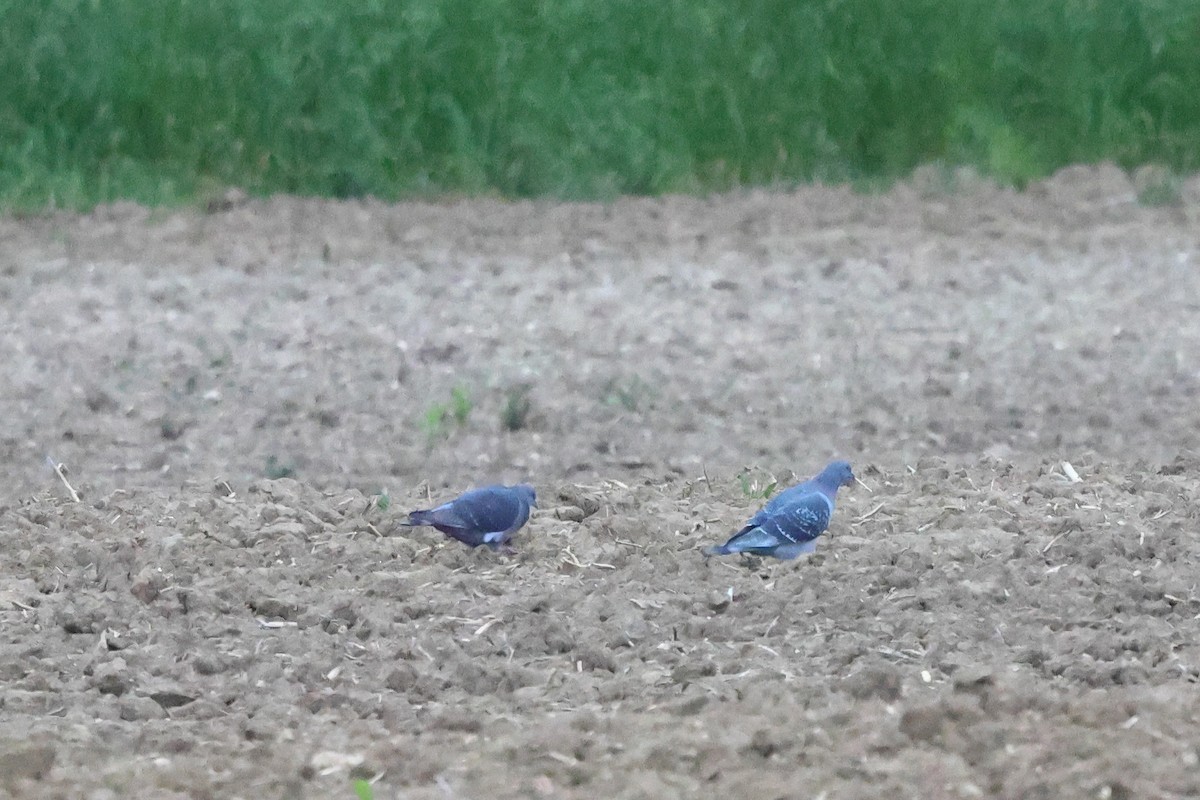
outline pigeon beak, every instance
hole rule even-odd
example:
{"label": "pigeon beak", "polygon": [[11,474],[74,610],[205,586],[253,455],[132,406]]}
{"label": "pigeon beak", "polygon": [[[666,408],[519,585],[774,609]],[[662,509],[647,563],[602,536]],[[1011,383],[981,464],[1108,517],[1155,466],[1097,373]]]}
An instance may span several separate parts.
{"label": "pigeon beak", "polygon": [[864,482],[855,475],[854,481],[860,485],[869,492],[873,494],[873,490]]}

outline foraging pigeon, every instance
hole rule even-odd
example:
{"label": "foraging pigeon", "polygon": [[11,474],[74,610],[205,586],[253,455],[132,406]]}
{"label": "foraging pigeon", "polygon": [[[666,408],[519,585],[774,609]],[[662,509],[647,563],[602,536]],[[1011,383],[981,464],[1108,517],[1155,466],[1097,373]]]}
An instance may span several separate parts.
{"label": "foraging pigeon", "polygon": [[410,513],[407,526],[429,525],[459,541],[472,547],[486,544],[493,548],[508,542],[512,535],[527,522],[532,507],[537,505],[535,489],[527,483],[513,486],[493,485],[468,491],[452,501],[429,510],[417,510]]}
{"label": "foraging pigeon", "polygon": [[788,560],[815,550],[815,541],[827,528],[835,507],[835,500],[838,489],[856,481],[849,463],[845,461],[833,461],[816,477],[781,492],[772,499],[749,520],[746,526],[732,536],[725,544],[708,548],[704,555],[720,555],[743,552]]}

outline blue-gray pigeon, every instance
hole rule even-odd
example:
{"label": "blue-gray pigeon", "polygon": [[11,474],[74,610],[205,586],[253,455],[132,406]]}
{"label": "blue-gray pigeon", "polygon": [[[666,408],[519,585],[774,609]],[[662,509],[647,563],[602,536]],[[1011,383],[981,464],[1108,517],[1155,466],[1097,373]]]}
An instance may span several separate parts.
{"label": "blue-gray pigeon", "polygon": [[814,550],[816,540],[827,528],[835,507],[835,499],[839,488],[856,481],[849,463],[845,461],[832,461],[821,473],[809,480],[785,490],[772,499],[749,520],[747,524],[724,544],[707,548],[704,555],[720,555],[736,553],[747,553],[789,560]]}
{"label": "blue-gray pigeon", "polygon": [[407,526],[431,526],[457,540],[472,547],[487,545],[493,549],[508,542],[512,535],[527,522],[532,508],[537,506],[535,489],[527,483],[512,486],[492,485],[468,491],[452,501],[428,510],[417,510],[410,513]]}

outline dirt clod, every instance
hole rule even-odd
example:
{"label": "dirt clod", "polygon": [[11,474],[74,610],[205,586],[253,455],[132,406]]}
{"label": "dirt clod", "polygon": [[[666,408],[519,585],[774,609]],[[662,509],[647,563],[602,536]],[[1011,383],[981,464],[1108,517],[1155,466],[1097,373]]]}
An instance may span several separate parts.
{"label": "dirt clod", "polygon": [[15,782],[22,779],[36,781],[43,779],[51,771],[57,756],[57,751],[54,746],[47,744],[36,744],[14,740],[0,742],[0,786],[12,787]]}

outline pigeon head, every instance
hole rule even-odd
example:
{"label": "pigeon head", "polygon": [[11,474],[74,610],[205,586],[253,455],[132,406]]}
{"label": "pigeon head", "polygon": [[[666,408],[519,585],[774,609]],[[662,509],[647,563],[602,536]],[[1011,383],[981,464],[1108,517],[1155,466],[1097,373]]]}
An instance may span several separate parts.
{"label": "pigeon head", "polygon": [[532,485],[525,483],[514,485],[513,489],[526,500],[531,507],[537,507],[536,491]]}
{"label": "pigeon head", "polygon": [[848,461],[836,460],[827,465],[817,478],[819,483],[835,492],[838,488],[853,484],[856,480]]}

